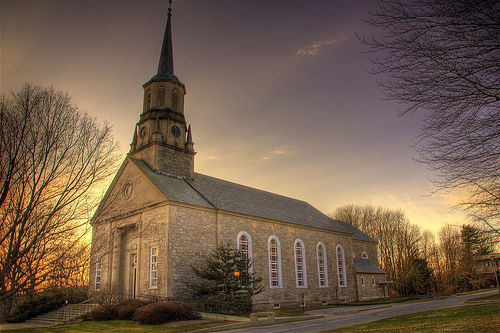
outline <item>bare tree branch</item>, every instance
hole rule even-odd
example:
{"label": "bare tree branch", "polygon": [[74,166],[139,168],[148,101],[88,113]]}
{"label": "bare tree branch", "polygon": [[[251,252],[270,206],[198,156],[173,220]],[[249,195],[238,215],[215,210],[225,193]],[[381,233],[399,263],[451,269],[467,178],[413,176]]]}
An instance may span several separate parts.
{"label": "bare tree branch", "polygon": [[[72,104],[69,94],[53,89],[25,84],[19,93],[13,93],[10,99],[2,96],[0,120],[0,223],[0,304],[5,305],[7,300],[17,294],[33,290],[55,273],[55,269],[72,251],[72,244],[76,244],[87,230],[86,226],[99,201],[94,189],[109,178],[115,172],[118,159],[117,146],[111,134],[111,127],[106,124],[102,125]],[[1,316],[2,320],[6,310],[3,305]]]}
{"label": "bare tree branch", "polygon": [[498,214],[491,209],[499,206],[500,154],[500,75],[500,2],[493,0],[379,0],[379,8],[368,22],[382,32],[382,36],[362,37],[361,41],[370,47],[370,53],[377,55],[372,60],[375,66],[373,73],[384,76],[380,84],[387,99],[397,101],[404,105],[400,115],[419,110],[424,112],[423,131],[415,149],[420,153],[420,161],[437,174],[433,182],[437,190],[451,191],[457,189],[469,190],[471,200],[458,206],[480,220],[485,221],[496,230],[500,229]]}

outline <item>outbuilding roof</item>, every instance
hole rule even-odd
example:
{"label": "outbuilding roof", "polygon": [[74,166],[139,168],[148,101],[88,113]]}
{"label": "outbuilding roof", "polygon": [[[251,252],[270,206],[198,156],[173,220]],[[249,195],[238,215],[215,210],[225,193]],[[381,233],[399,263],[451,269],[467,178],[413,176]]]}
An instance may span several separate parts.
{"label": "outbuilding roof", "polygon": [[356,273],[377,274],[386,274],[386,272],[380,268],[369,261],[368,259],[354,258],[354,269]]}

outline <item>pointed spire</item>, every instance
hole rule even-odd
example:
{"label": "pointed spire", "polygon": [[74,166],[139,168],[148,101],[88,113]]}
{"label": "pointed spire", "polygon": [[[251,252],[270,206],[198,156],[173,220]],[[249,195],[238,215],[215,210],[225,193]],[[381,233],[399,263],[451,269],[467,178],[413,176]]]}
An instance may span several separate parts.
{"label": "pointed spire", "polygon": [[134,151],[136,148],[137,143],[137,139],[138,135],[137,136],[138,127],[136,124],[134,131],[133,140],[131,146],[131,151]]}
{"label": "pointed spire", "polygon": [[169,0],[169,4],[167,17],[167,21],[164,36],[157,74],[156,76],[162,78],[169,78],[169,76],[174,76],[173,58],[172,35],[171,22],[172,10],[171,6],[172,0]]}
{"label": "pointed spire", "polygon": [[191,126],[190,124],[188,127],[187,133],[186,148],[187,149],[193,151],[194,151],[194,143],[192,139],[192,135]]}
{"label": "pointed spire", "polygon": [[162,135],[160,126],[159,113],[158,115],[157,113],[156,118],[155,130],[152,135],[152,140],[158,142],[162,142]]}
{"label": "pointed spire", "polygon": [[157,114],[156,117],[156,127],[155,132],[161,133],[160,124],[159,118],[159,114]]}
{"label": "pointed spire", "polygon": [[167,20],[162,46],[158,67],[157,74],[153,76],[149,82],[154,81],[168,81],[166,80],[174,81],[179,84],[183,85],[178,78],[174,73],[173,60],[172,33],[171,22],[172,10],[171,6],[172,0],[168,0],[169,4],[167,16]]}

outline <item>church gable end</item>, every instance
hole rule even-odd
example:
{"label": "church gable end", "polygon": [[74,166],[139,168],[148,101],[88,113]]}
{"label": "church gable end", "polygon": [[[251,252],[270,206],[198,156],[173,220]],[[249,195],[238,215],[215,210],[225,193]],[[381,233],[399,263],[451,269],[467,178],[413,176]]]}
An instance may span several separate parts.
{"label": "church gable end", "polygon": [[97,211],[92,219],[93,224],[103,221],[126,215],[153,205],[166,201],[166,197],[161,193],[137,167],[127,158],[123,163],[120,169],[101,202]]}

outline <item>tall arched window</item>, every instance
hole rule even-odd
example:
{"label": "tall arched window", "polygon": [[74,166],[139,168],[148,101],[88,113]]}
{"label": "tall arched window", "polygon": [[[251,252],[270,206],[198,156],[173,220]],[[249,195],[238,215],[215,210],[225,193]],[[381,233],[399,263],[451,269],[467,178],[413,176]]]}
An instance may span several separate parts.
{"label": "tall arched window", "polygon": [[295,257],[296,287],[303,288],[307,287],[307,278],[306,267],[305,248],[303,242],[298,238],[295,242],[294,247]]}
{"label": "tall arched window", "polygon": [[327,272],[328,272],[327,268],[326,251],[324,244],[320,241],[317,245],[317,255],[318,273],[319,287],[328,287],[328,277]]}
{"label": "tall arched window", "polygon": [[338,280],[339,286],[343,287],[347,286],[346,276],[345,263],[345,259],[343,247],[341,245],[337,245],[336,252],[337,257],[338,275]]}
{"label": "tall arched window", "polygon": [[[243,231],[242,231],[238,234],[237,239],[237,247],[245,256],[251,260],[252,260],[252,241],[250,236],[247,232]],[[252,267],[249,269],[252,270]]]}
{"label": "tall arched window", "polygon": [[280,244],[278,238],[274,236],[270,236],[268,240],[268,250],[269,270],[269,274],[270,288],[281,288],[282,286],[281,258],[281,251]]}
{"label": "tall arched window", "polygon": [[172,106],[171,104],[172,110],[177,111],[178,107],[178,91],[177,89],[173,89],[172,92]]}
{"label": "tall arched window", "polygon": [[163,87],[159,87],[157,90],[157,107],[160,108],[164,106],[165,94],[165,88]]}

